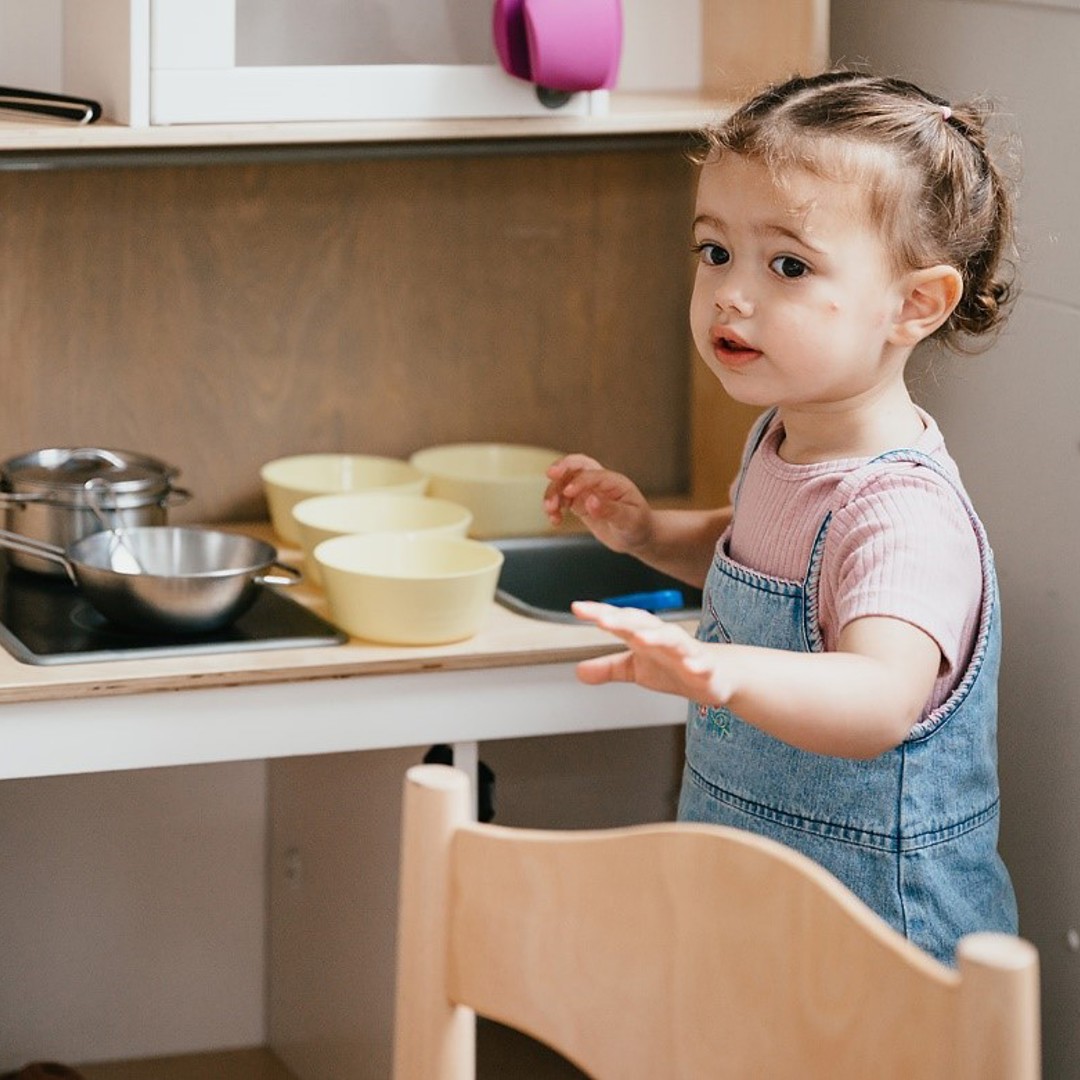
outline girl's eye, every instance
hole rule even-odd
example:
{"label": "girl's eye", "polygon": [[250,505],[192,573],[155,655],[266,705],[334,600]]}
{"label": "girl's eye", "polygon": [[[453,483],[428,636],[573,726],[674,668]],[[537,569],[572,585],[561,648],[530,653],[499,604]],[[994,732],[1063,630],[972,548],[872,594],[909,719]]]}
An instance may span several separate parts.
{"label": "girl's eye", "polygon": [[810,268],[801,259],[788,255],[781,255],[773,259],[770,265],[774,272],[787,279],[795,279],[803,277],[810,272]]}
{"label": "girl's eye", "polygon": [[697,253],[703,263],[713,266],[720,266],[730,262],[730,253],[723,247],[715,243],[704,242],[694,246],[693,250]]}

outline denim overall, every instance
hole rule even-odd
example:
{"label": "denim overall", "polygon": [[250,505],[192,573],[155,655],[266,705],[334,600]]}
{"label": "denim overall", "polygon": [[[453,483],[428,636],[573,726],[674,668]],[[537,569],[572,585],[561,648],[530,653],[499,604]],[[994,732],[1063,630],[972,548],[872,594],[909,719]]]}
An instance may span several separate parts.
{"label": "denim overall", "polygon": [[[941,706],[918,723],[901,745],[871,760],[854,760],[798,750],[744,722],[727,709],[690,705],[684,775],[678,813],[680,820],[712,822],[747,829],[789,845],[823,865],[904,936],[949,965],[960,936],[982,929],[1016,933],[1017,913],[1011,882],[997,851],[999,795],[996,767],[997,681],[1001,640],[996,576],[986,534],[965,493],[937,462],[915,450],[896,450],[873,459],[839,484],[834,509],[871,469],[893,462],[913,462],[935,470],[953,486],[966,508],[978,539],[983,573],[983,603],[974,655],[958,686]],[[821,557],[832,510],[821,524],[803,582],[766,577],[735,562],[727,555],[727,536],[721,539],[708,575],[698,636],[703,641],[742,643],[802,652],[823,650],[816,603]],[[766,415],[743,460],[743,473],[769,422]]]}

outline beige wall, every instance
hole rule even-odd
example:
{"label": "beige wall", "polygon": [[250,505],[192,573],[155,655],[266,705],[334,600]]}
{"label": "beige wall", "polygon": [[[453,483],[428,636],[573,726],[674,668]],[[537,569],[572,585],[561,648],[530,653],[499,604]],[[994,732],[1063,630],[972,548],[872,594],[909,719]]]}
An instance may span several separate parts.
{"label": "beige wall", "polygon": [[1080,954],[1069,947],[1069,931],[1080,927],[1080,839],[1076,827],[1080,797],[1080,580],[1076,557],[1080,536],[1080,210],[1080,131],[1075,112],[1080,95],[1080,7],[1075,3],[982,3],[958,0],[833,0],[833,56],[846,62],[869,61],[874,69],[906,76],[953,99],[981,93],[1000,101],[1002,127],[1019,133],[1022,153],[1021,227],[1023,294],[1008,332],[990,353],[974,359],[943,358],[917,387],[921,398],[938,418],[989,531],[997,558],[1002,592],[1005,647],[1002,676],[1000,753],[1003,790],[1003,850],[1017,883],[1023,933],[1038,946],[1042,958],[1047,1077],[1076,1077],[1080,1058]]}

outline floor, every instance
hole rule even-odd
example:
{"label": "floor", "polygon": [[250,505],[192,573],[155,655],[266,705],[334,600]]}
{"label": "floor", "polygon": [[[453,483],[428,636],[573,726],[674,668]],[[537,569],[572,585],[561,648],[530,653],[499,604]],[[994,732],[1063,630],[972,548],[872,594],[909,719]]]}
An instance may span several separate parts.
{"label": "floor", "polygon": [[[77,1066],[85,1080],[297,1080],[268,1049],[255,1048],[232,1051],[83,1065]],[[488,1021],[480,1020],[478,1030],[477,1065],[478,1080],[505,1080],[508,1076],[520,1080],[584,1080],[585,1075],[558,1055],[520,1033]]]}
{"label": "floor", "polygon": [[295,1080],[292,1073],[285,1069],[268,1050],[258,1048],[233,1051],[79,1066],[80,1071],[87,1080]]}

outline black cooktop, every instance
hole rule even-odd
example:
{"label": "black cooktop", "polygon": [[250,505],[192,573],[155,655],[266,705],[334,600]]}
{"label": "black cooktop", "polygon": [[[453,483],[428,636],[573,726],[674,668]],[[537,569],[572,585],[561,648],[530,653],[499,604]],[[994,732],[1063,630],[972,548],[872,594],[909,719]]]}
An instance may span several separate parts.
{"label": "black cooktop", "polygon": [[339,644],[348,638],[330,623],[278,590],[262,585],[253,606],[228,626],[212,632],[191,634],[163,634],[132,631],[107,621],[65,578],[53,578],[10,567],[0,557],[0,643],[19,661],[31,664],[58,664]]}

